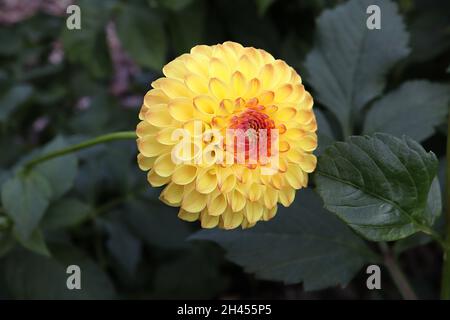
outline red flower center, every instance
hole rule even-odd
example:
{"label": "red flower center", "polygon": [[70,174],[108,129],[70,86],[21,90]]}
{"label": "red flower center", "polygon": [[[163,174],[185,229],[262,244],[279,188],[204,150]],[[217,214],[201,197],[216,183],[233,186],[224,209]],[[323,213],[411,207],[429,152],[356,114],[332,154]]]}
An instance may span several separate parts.
{"label": "red flower center", "polygon": [[[261,105],[257,105],[255,106],[247,107],[246,110],[238,115],[234,115],[231,119],[229,128],[236,130],[233,135],[234,139],[234,153],[235,159],[239,160],[239,152],[245,152],[244,157],[246,161],[250,159],[250,156],[258,162],[262,162],[263,158],[270,157],[271,153],[271,145],[272,129],[276,128],[274,122],[265,112],[264,114],[265,107]],[[249,168],[256,167],[256,164],[248,163]]]}

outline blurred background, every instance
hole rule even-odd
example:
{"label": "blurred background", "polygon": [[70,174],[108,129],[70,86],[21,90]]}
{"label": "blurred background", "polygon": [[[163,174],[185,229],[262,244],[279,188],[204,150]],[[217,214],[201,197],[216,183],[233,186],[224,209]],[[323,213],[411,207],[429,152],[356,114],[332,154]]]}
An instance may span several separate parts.
{"label": "blurred background", "polygon": [[[38,153],[105,133],[121,130],[134,130],[144,94],[150,89],[150,83],[161,75],[162,65],[198,44],[214,44],[229,40],[264,49],[296,68],[310,89],[303,65],[306,55],[313,46],[317,17],[324,10],[345,2],[336,0],[241,0],[141,0],[131,1],[109,0],[90,1],[52,0],[0,0],[0,185],[10,178],[18,163]],[[366,287],[366,275],[363,268],[345,288],[336,287],[305,293],[302,285],[260,280],[226,259],[224,250],[210,242],[185,240],[199,228],[197,224],[178,221],[176,208],[167,207],[158,200],[159,190],[150,187],[136,164],[136,147],[133,141],[123,141],[97,147],[51,162],[52,177],[60,183],[58,199],[53,200],[29,241],[18,238],[11,229],[0,203],[0,298],[201,298],[348,299],[392,299],[401,297],[387,275],[383,280],[383,291],[369,291]],[[420,78],[447,82],[450,78],[445,71],[450,63],[450,6],[448,0],[401,0],[396,2],[410,34],[411,54],[389,73],[388,89],[407,79]],[[421,244],[420,239],[411,250],[406,243],[401,254],[401,263],[422,298],[436,298],[439,285],[441,254],[434,244]],[[64,289],[66,261],[78,261],[87,285],[81,294]],[[422,144],[442,158],[445,152],[445,124]],[[81,7],[81,30],[68,30],[66,9],[72,3]],[[335,120],[325,113],[332,127]],[[19,197],[13,200],[21,203],[27,199]]]}

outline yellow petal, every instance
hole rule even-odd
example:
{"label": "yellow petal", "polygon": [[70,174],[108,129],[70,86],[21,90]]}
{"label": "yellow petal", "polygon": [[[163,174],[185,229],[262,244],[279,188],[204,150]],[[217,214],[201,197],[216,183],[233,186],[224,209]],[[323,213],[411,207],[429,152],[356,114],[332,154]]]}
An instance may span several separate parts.
{"label": "yellow petal", "polygon": [[209,82],[209,89],[210,93],[220,101],[227,98],[230,98],[230,91],[227,85],[221,80],[217,78],[212,78]]}
{"label": "yellow petal", "polygon": [[274,208],[264,210],[263,216],[263,220],[266,221],[270,220],[271,219],[276,215],[277,211],[277,206],[272,207]]}
{"label": "yellow petal", "polygon": [[212,192],[217,186],[217,177],[215,173],[211,170],[205,170],[197,176],[196,183],[196,190],[201,193],[207,194]]}
{"label": "yellow petal", "polygon": [[206,95],[202,95],[195,98],[194,99],[194,105],[196,110],[202,114],[206,116],[211,117],[215,115],[218,107],[218,104],[210,97]]}
{"label": "yellow petal", "polygon": [[304,86],[301,84],[297,84],[293,86],[293,91],[291,95],[289,96],[287,100],[297,103],[298,103],[304,100],[306,91],[305,90]]}
{"label": "yellow petal", "polygon": [[244,77],[248,79],[253,79],[256,75],[257,77],[257,70],[255,66],[251,61],[248,56],[244,55],[238,60],[237,70],[241,72],[244,76]]}
{"label": "yellow petal", "polygon": [[207,204],[209,214],[215,216],[220,215],[224,212],[227,207],[227,202],[225,196],[221,193],[217,193],[215,196],[211,195],[211,196]]}
{"label": "yellow petal", "polygon": [[302,170],[308,173],[310,173],[314,171],[316,167],[317,161],[317,157],[311,154],[305,154],[303,157],[302,161],[300,161],[299,165],[301,166]]}
{"label": "yellow petal", "polygon": [[157,141],[155,136],[145,136],[147,137],[139,138],[137,140],[138,148],[139,150],[144,156],[149,157],[153,157],[158,155],[164,153],[169,150],[169,146],[163,145]]}
{"label": "yellow petal", "polygon": [[284,136],[287,139],[291,141],[296,142],[303,138],[305,136],[305,132],[301,129],[297,128],[291,128],[287,130]]}
{"label": "yellow petal", "polygon": [[140,153],[137,156],[137,161],[140,169],[146,171],[152,168],[155,161],[155,158],[153,157],[146,157]]}
{"label": "yellow petal", "polygon": [[198,212],[193,212],[195,213],[188,212],[182,209],[180,209],[178,215],[179,218],[185,221],[192,222],[198,220],[200,213]]}
{"label": "yellow petal", "polygon": [[237,181],[235,176],[233,175],[229,175],[224,179],[223,179],[219,185],[219,188],[222,192],[227,193],[231,191],[235,186]]}
{"label": "yellow petal", "polygon": [[298,140],[298,144],[303,150],[308,151],[312,151],[316,149],[317,147],[317,137],[315,133],[310,133]]}
{"label": "yellow petal", "polygon": [[261,54],[259,50],[252,47],[247,47],[242,51],[242,55],[243,55],[247,56],[252,63],[253,65],[258,66],[264,65],[265,63]]}
{"label": "yellow petal", "polygon": [[184,81],[187,87],[193,92],[197,94],[204,94],[208,93],[208,82],[206,78],[202,76],[195,74],[188,74],[184,79]]}
{"label": "yellow petal", "polygon": [[255,183],[252,183],[248,191],[248,199],[251,201],[256,201],[260,199],[262,195],[263,191],[263,187],[259,184]]}
{"label": "yellow petal", "polygon": [[183,198],[183,193],[184,187],[171,182],[165,188],[161,193],[160,198],[167,204],[173,206],[179,206]]}
{"label": "yellow petal", "polygon": [[207,229],[216,227],[218,225],[219,221],[219,216],[213,216],[209,215],[206,211],[202,211],[201,216],[201,224],[202,228],[207,228]]}
{"label": "yellow petal", "polygon": [[284,153],[284,152],[288,152],[290,150],[290,146],[289,142],[285,141],[286,140],[281,140],[279,143],[279,152]]}
{"label": "yellow petal", "polygon": [[171,153],[169,152],[158,157],[155,161],[154,166],[154,170],[159,176],[164,177],[168,177],[172,175],[175,170],[176,166],[172,161],[171,158]]}
{"label": "yellow petal", "polygon": [[306,92],[305,91],[305,96],[301,103],[300,103],[299,107],[302,109],[307,110],[311,110],[312,107],[314,102],[313,103],[313,99],[310,93]]}
{"label": "yellow petal", "polygon": [[274,95],[275,96],[273,91],[269,91],[265,90],[267,91],[262,92],[258,97],[259,104],[266,106],[272,103],[274,99]]}
{"label": "yellow petal", "polygon": [[168,102],[169,101],[169,97],[160,89],[153,89],[149,91],[148,91],[146,95],[144,97],[144,105],[148,107],[151,107],[152,105],[159,104],[164,104]]}
{"label": "yellow petal", "polygon": [[286,107],[284,108],[280,108],[274,115],[277,120],[285,122],[288,121],[292,120],[295,117],[297,110],[291,107]]}
{"label": "yellow petal", "polygon": [[164,145],[173,145],[177,143],[178,142],[173,135],[176,128],[167,127],[160,130],[156,135],[156,140],[160,143]]}
{"label": "yellow petal", "polygon": [[198,55],[202,55],[206,57],[210,57],[212,53],[212,47],[207,45],[195,45],[190,51],[191,54]]}
{"label": "yellow petal", "polygon": [[146,112],[145,116],[145,120],[149,122],[152,125],[158,127],[166,127],[171,125],[173,120],[169,112],[168,106],[165,104],[161,104],[163,105],[155,105],[155,107]]}
{"label": "yellow petal", "polygon": [[295,196],[295,189],[288,186],[286,187],[285,187],[279,191],[279,199],[281,204],[286,207],[290,206],[294,200]]}
{"label": "yellow petal", "polygon": [[139,122],[136,128],[136,133],[139,138],[146,136],[153,135],[154,135],[158,132],[159,128],[154,126],[149,123],[145,121],[140,121],[142,122]]}
{"label": "yellow petal", "polygon": [[223,45],[228,47],[232,48],[232,49],[236,56],[237,55],[245,48],[242,45],[236,42],[231,41],[227,41],[223,43]]}
{"label": "yellow petal", "polygon": [[269,89],[273,87],[274,77],[274,68],[272,64],[266,64],[261,70],[259,74],[259,78],[263,87],[264,88]]}
{"label": "yellow petal", "polygon": [[285,175],[285,178],[289,185],[294,188],[297,189],[301,188],[303,185],[303,179],[304,181],[302,169],[297,165],[296,164],[292,164],[290,165],[289,165],[288,169]]}
{"label": "yellow petal", "polygon": [[173,98],[184,97],[188,97],[192,96],[192,91],[189,90],[186,86],[183,81],[177,79],[169,78],[159,78],[159,79],[153,82],[152,85],[153,87],[161,89],[168,97]]}
{"label": "yellow petal", "polygon": [[189,55],[184,58],[185,65],[188,70],[192,73],[200,75],[206,77],[208,77],[208,65],[209,57],[207,57],[203,55]]}
{"label": "yellow petal", "polygon": [[258,221],[262,218],[264,208],[261,203],[257,202],[247,202],[245,213],[247,219],[249,223],[254,223]]}
{"label": "yellow petal", "polygon": [[228,45],[222,44],[224,45],[218,45],[214,47],[213,51],[212,56],[220,61],[222,61],[231,71],[231,69],[235,69],[237,61],[237,54],[234,49],[234,47]]}
{"label": "yellow petal", "polygon": [[250,80],[248,84],[247,90],[244,96],[245,99],[250,99],[258,95],[261,89],[261,82],[256,78],[254,78]]}
{"label": "yellow petal", "polygon": [[294,90],[292,84],[286,84],[276,89],[275,94],[275,101],[278,102],[285,102],[288,98],[293,92]]}
{"label": "yellow petal", "polygon": [[282,60],[278,59],[273,62],[275,74],[275,78],[276,80],[275,84],[280,84],[285,83],[290,81],[292,68],[286,64],[286,62]]}
{"label": "yellow petal", "polygon": [[193,118],[193,114],[194,110],[192,100],[187,98],[177,98],[172,100],[171,100],[168,105],[169,114],[176,120],[179,121],[183,122],[191,120]]}
{"label": "yellow petal", "polygon": [[283,176],[282,175],[277,173],[271,176],[271,184],[275,189],[279,190],[283,188],[285,184],[285,180]]}
{"label": "yellow petal", "polygon": [[263,63],[269,64],[267,63],[273,63],[275,60],[273,56],[269,53],[266,51],[261,49],[257,49],[260,54],[262,58]]}
{"label": "yellow petal", "polygon": [[203,194],[200,193],[195,190],[191,192],[184,195],[181,207],[185,210],[189,212],[199,212],[203,210],[206,206],[207,199],[207,195]]}
{"label": "yellow petal", "polygon": [[314,118],[314,114],[313,114],[312,110],[301,110],[297,112],[296,119],[299,123],[303,124],[307,124],[311,122]]}
{"label": "yellow petal", "polygon": [[299,150],[295,148],[291,148],[286,154],[287,157],[289,161],[294,163],[299,164],[303,159],[303,153],[299,151]]}
{"label": "yellow petal", "polygon": [[264,204],[268,209],[272,208],[277,205],[276,204],[278,200],[278,191],[275,189],[269,186],[267,186],[265,191],[264,194],[263,201],[264,199]]}
{"label": "yellow petal", "polygon": [[231,73],[227,65],[220,60],[216,58],[212,58],[210,61],[209,66],[209,74],[210,78],[215,78],[219,79],[224,82],[228,82],[230,78],[231,74]]}
{"label": "yellow petal", "polygon": [[243,194],[237,190],[233,190],[230,194],[229,198],[231,207],[233,212],[241,211],[245,206],[247,201]]}
{"label": "yellow petal", "polygon": [[184,62],[179,58],[170,62],[164,66],[162,70],[164,75],[169,78],[173,78],[182,80],[189,72],[186,68]]}
{"label": "yellow petal", "polygon": [[224,115],[228,115],[232,113],[233,113],[235,107],[234,103],[230,100],[229,99],[225,99],[221,101],[219,107],[220,114]]}
{"label": "yellow petal", "polygon": [[241,97],[247,90],[247,84],[246,80],[244,76],[241,72],[237,71],[232,74],[231,79],[231,86],[233,90],[236,97]]}
{"label": "yellow petal", "polygon": [[186,185],[193,181],[195,178],[197,174],[197,167],[192,165],[184,164],[183,165],[179,165],[174,171],[172,177],[172,181],[180,185]]}
{"label": "yellow petal", "polygon": [[234,229],[241,225],[242,222],[244,218],[243,212],[242,211],[238,212],[233,212],[232,210],[228,209],[221,216],[223,223],[224,229],[225,229],[229,230]]}
{"label": "yellow petal", "polygon": [[147,179],[152,186],[155,187],[159,187],[163,185],[168,183],[170,181],[170,177],[163,177],[159,176],[153,169],[149,171],[147,175]]}

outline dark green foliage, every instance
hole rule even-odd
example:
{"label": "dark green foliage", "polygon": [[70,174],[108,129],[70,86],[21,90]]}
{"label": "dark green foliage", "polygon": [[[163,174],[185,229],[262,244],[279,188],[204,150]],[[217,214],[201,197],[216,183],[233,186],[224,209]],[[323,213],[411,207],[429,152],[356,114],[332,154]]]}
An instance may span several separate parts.
{"label": "dark green foliage", "polygon": [[[444,220],[441,214],[443,201],[436,174],[443,186],[446,124],[450,96],[449,81],[450,47],[448,1],[334,0],[295,1],[267,0],[144,0],[130,1],[108,0],[80,0],[82,30],[67,30],[65,8],[57,15],[40,11],[11,24],[0,24],[0,298],[47,299],[172,298],[329,298],[354,297],[374,297],[366,293],[364,266],[369,263],[383,263],[379,248],[366,240],[397,241],[391,246],[400,259],[416,257],[419,245],[428,255],[422,262],[432,269],[431,281],[437,282],[441,258],[436,255],[429,232],[441,233]],[[138,110],[151,82],[162,75],[161,66],[198,44],[214,44],[228,40],[262,48],[296,68],[314,98],[319,138],[319,163],[308,190],[300,190],[292,207],[280,209],[274,219],[248,230],[199,230],[198,224],[191,224],[177,219],[177,209],[166,206],[158,198],[160,190],[149,186],[145,175],[136,165],[136,146],[134,141],[115,142],[54,159],[24,171],[22,165],[32,158],[97,135],[136,127]],[[82,269],[82,292],[66,289],[66,267],[77,263]],[[366,6],[377,3],[382,9],[382,29],[370,31],[366,28]],[[397,292],[389,288],[387,275],[378,297],[387,298],[397,297]],[[422,278],[413,265],[406,270],[415,283]],[[340,285],[348,288],[306,293]],[[417,285],[418,294],[426,293],[426,286]],[[439,175],[436,156],[442,160]]]}

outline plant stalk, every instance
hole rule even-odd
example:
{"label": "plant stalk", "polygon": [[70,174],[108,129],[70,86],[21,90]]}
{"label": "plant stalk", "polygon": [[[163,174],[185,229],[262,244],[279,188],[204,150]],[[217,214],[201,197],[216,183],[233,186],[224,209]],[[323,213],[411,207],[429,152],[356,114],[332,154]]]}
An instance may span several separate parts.
{"label": "plant stalk", "polygon": [[404,272],[401,269],[395,256],[390,249],[386,243],[380,243],[379,246],[383,254],[385,267],[387,268],[394,282],[401,294],[404,300],[416,300],[418,299]]}
{"label": "plant stalk", "polygon": [[116,132],[103,135],[96,137],[74,145],[39,156],[26,163],[24,166],[25,171],[29,170],[36,165],[41,163],[52,159],[58,157],[68,154],[100,144],[108,142],[117,140],[132,139],[136,139],[136,133],[133,131],[125,131],[121,132]]}
{"label": "plant stalk", "polygon": [[447,140],[446,161],[446,242],[447,246],[442,250],[444,250],[443,257],[443,265],[441,283],[441,299],[446,300],[450,300],[450,111],[449,109],[448,120]]}

